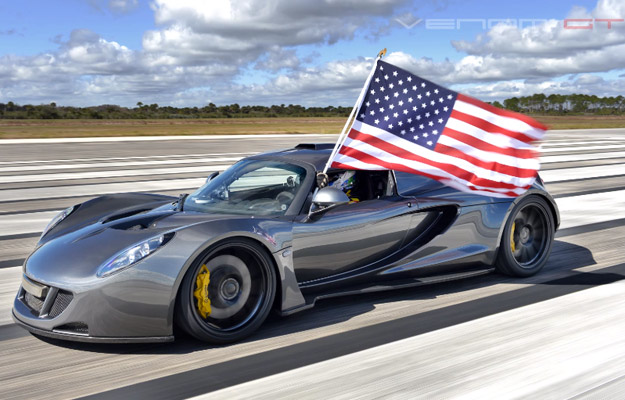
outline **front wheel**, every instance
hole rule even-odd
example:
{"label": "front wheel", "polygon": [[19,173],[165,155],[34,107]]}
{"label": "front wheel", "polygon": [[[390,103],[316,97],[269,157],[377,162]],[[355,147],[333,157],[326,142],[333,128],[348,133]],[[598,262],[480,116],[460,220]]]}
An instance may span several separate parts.
{"label": "front wheel", "polygon": [[513,276],[526,277],[537,273],[545,266],[553,244],[555,231],[553,214],[549,205],[542,197],[532,195],[520,201],[511,212],[505,227],[496,263],[497,270],[502,273]]}
{"label": "front wheel", "polygon": [[274,300],[276,289],[276,276],[272,261],[263,249],[253,241],[242,238],[223,242],[200,257],[188,270],[181,285],[176,306],[176,323],[191,335],[203,341],[218,344],[228,343],[240,340],[253,333],[263,322],[269,313]]}

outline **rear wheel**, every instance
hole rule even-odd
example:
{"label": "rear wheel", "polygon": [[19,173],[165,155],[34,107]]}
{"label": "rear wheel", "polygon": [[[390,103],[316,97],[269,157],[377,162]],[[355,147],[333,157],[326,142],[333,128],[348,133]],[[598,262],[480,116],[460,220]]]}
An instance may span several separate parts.
{"label": "rear wheel", "polygon": [[253,241],[244,238],[222,242],[195,261],[183,279],[177,300],[176,313],[176,322],[189,334],[203,341],[219,344],[228,343],[240,340],[254,332],[266,318],[274,301],[276,289],[276,276],[272,261],[263,249]]}
{"label": "rear wheel", "polygon": [[511,276],[527,277],[537,273],[545,266],[553,244],[555,231],[553,214],[548,204],[542,197],[534,196],[528,196],[516,205],[512,211],[505,227],[496,263],[496,267],[498,271]]}

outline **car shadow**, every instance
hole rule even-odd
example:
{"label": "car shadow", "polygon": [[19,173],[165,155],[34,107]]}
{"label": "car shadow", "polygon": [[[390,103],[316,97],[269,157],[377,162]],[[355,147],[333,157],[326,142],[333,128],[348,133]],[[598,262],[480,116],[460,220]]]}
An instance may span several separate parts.
{"label": "car shadow", "polygon": [[[591,251],[585,247],[562,241],[556,240],[549,260],[544,270],[536,276],[525,278],[510,277],[494,273],[451,282],[440,283],[433,285],[340,297],[318,301],[314,308],[287,317],[271,314],[258,332],[243,342],[248,343],[280,337],[342,323],[360,315],[366,314],[382,304],[405,301],[425,300],[502,284],[543,285],[583,285],[590,287],[610,283],[621,279],[625,279],[625,275],[613,273],[593,272],[577,272],[576,269],[596,264]],[[40,337],[45,342],[66,348],[83,351],[116,354],[185,354],[221,346],[208,345],[177,330],[175,342],[156,344],[98,344],[70,342]]]}

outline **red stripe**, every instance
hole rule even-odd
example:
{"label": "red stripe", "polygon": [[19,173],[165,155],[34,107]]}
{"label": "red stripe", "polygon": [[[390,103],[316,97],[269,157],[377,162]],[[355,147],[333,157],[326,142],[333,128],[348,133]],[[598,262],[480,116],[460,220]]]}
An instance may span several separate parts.
{"label": "red stripe", "polygon": [[537,129],[545,131],[549,128],[534,119],[522,114],[506,110],[501,109],[476,99],[459,93],[457,96],[457,99],[464,102],[472,104],[476,106],[484,109],[492,113],[500,116],[512,118],[520,120]]}
{"label": "red stripe", "polygon": [[443,144],[439,143],[435,146],[435,151],[441,153],[468,161],[472,164],[487,170],[490,170],[499,173],[522,178],[529,178],[537,176],[537,170],[520,168],[507,165],[496,162],[490,162],[479,159],[452,147],[447,146]]}
{"label": "red stripe", "polygon": [[[437,181],[441,181],[447,179],[418,170],[413,169],[402,164],[394,163],[383,160],[347,146],[342,146],[339,153],[366,163],[383,166],[388,169],[421,175]],[[478,189],[467,185],[466,188],[472,191],[479,191],[498,194],[516,198],[518,194],[511,191],[505,192],[500,192],[483,188]],[[330,165],[334,168],[349,169],[359,169],[348,164],[334,162]],[[527,186],[520,189],[526,189],[530,187]],[[349,150],[349,154],[345,153]]]}
{"label": "red stripe", "polygon": [[504,148],[494,145],[472,136],[446,127],[443,131],[442,135],[450,137],[466,144],[479,150],[501,154],[522,159],[536,159],[540,157],[537,151],[532,149]]}
{"label": "red stripe", "polygon": [[[478,177],[474,174],[456,166],[451,164],[443,163],[424,158],[404,149],[398,147],[377,137],[367,134],[352,129],[349,134],[349,137],[355,140],[359,140],[400,158],[417,161],[434,167],[446,172],[458,178],[466,181],[478,186],[507,189],[515,189],[519,186],[507,183],[500,182]],[[353,150],[358,151],[350,147],[342,146],[341,154],[355,158],[349,154]]]}
{"label": "red stripe", "polygon": [[494,134],[501,134],[526,143],[530,143],[537,140],[520,132],[508,130],[485,120],[459,111],[455,109],[453,109],[450,117],[467,123],[486,132]]}

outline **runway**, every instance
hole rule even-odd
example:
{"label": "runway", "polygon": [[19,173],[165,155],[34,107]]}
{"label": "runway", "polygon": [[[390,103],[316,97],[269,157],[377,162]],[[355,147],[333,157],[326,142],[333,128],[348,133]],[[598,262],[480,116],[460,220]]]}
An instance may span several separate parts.
{"label": "runway", "polygon": [[550,131],[542,145],[542,176],[560,208],[562,222],[549,263],[539,275],[524,280],[494,274],[439,285],[322,301],[313,309],[283,319],[272,315],[256,335],[241,343],[220,347],[209,346],[182,336],[173,343],[157,345],[94,345],[41,341],[12,323],[10,309],[21,278],[21,266],[48,222],[59,210],[101,194],[136,191],[176,195],[193,190],[204,182],[210,172],[223,170],[242,157],[306,142],[332,142],[335,135],[282,135],[219,137],[22,140],[0,141],[0,399],[73,398],[86,396],[98,398],[341,398],[625,398],[625,254],[622,243],[625,236],[625,129],[594,130]]}

